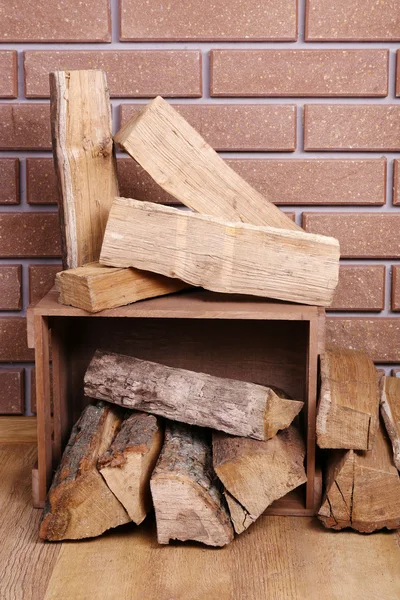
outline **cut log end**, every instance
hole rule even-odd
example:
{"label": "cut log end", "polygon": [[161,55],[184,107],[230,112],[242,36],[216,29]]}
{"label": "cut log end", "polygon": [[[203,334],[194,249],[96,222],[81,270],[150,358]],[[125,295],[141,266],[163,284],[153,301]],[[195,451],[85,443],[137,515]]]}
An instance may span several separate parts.
{"label": "cut log end", "polygon": [[300,412],[304,405],[303,401],[290,400],[282,396],[278,396],[272,389],[269,392],[268,400],[266,406],[264,421],[265,427],[265,439],[267,440],[275,436],[279,430],[287,429],[294,419]]}

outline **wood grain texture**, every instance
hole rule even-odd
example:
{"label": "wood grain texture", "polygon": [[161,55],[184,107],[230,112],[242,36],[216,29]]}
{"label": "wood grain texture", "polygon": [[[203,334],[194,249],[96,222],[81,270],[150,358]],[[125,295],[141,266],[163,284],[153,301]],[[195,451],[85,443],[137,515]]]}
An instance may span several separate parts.
{"label": "wood grain texture", "polygon": [[233,223],[219,218],[182,211],[178,209],[130,199],[116,198],[112,207],[106,229],[100,259],[101,264],[120,267],[133,267],[181,279],[192,285],[219,292],[254,295],[301,303],[327,306],[331,304],[338,279],[339,257],[339,245],[336,239],[303,232],[256,226],[244,223]]}
{"label": "wood grain texture", "polygon": [[98,260],[106,222],[113,199],[118,193],[118,186],[115,157],[111,129],[111,109],[105,72],[92,70],[93,71],[59,71],[50,74],[52,143],[60,198],[60,220],[61,226],[64,268],[73,268]]}
{"label": "wood grain texture", "polygon": [[370,357],[365,353],[344,348],[328,348],[321,358],[321,385],[320,398],[317,417],[317,443],[322,448],[372,450],[379,421],[379,401],[377,371]]}
{"label": "wood grain texture", "polygon": [[337,450],[331,454],[325,475],[325,483],[326,489],[321,508],[318,514],[319,518],[326,527],[339,530],[350,527],[361,532],[369,533],[384,528],[395,529],[400,527],[400,476],[394,464],[392,450],[382,422],[377,432],[373,449],[366,452],[350,450],[346,451]]}
{"label": "wood grain texture", "polygon": [[153,415],[128,411],[116,436],[110,447],[99,459],[97,467],[110,489],[123,506],[134,523],[139,524],[143,521],[152,507],[150,491],[150,478],[162,447],[163,439],[163,432],[160,424]]}
{"label": "wood grain texture", "polygon": [[387,432],[392,444],[394,462],[398,470],[400,471],[400,378],[396,377],[382,377],[380,384],[380,409]]}
{"label": "wood grain texture", "polygon": [[59,292],[59,302],[79,308],[92,313],[125,305],[144,299],[163,295],[175,292],[187,287],[182,281],[147,272],[134,269],[108,267],[94,262],[81,267],[60,272],[56,276],[56,287]]}
{"label": "wood grain texture", "polygon": [[170,105],[159,96],[130,119],[114,137],[115,141],[137,161],[163,189],[189,207],[198,212],[232,220],[293,230],[301,230],[298,226],[263,196],[255,190],[224,162],[194,128]]}
{"label": "wood grain texture", "polygon": [[94,398],[162,416],[168,419],[202,427],[207,427],[223,431],[230,434],[264,440],[274,436],[279,429],[287,428],[303,406],[303,402],[279,398],[271,388],[250,383],[172,367],[119,354],[97,351],[91,361],[84,377],[85,395]]}
{"label": "wood grain texture", "polygon": [[151,492],[155,509],[157,529],[157,539],[160,544],[168,544],[171,540],[196,541],[212,546],[221,547],[232,541],[234,536],[232,525],[219,487],[216,483],[212,468],[212,459],[211,438],[207,430],[171,422],[166,425],[164,445],[150,481]]}
{"label": "wood grain texture", "polygon": [[26,443],[37,443],[37,421],[36,417],[3,416],[0,419],[0,443],[4,443],[8,444],[13,443],[17,444]]}

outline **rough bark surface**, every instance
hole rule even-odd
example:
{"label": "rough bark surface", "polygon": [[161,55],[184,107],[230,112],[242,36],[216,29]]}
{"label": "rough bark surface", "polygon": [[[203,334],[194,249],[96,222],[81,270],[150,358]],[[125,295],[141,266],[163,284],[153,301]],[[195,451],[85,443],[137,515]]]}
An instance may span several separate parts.
{"label": "rough bark surface", "polygon": [[398,470],[400,470],[400,378],[392,377],[382,377],[380,384],[380,406],[381,412],[385,425],[388,434],[392,444],[394,458],[394,462]]}
{"label": "rough bark surface", "polygon": [[233,528],[221,493],[216,484],[215,476],[212,469],[211,442],[209,434],[203,430],[177,423],[169,423],[166,428],[164,445],[158,462],[151,478],[151,490],[156,516],[158,541],[162,544],[168,544],[170,540],[194,540],[213,546],[224,546],[233,539]]}
{"label": "rough bark surface", "polygon": [[390,445],[382,422],[377,432],[374,447],[371,451],[364,452],[351,450],[345,451],[338,450],[332,453],[325,474],[325,486],[326,490],[320,510],[318,514],[319,518],[326,527],[339,530],[350,527],[361,532],[369,533],[382,528],[395,529],[400,527],[400,476],[394,464]]}
{"label": "rough bark surface", "polygon": [[145,519],[152,506],[150,490],[150,478],[162,447],[163,433],[157,418],[148,414],[129,411],[125,417],[120,429],[111,446],[99,460],[97,465],[108,486],[124,507],[134,523],[139,524]]}
{"label": "rough bark surface", "polygon": [[320,448],[372,450],[379,421],[379,399],[377,371],[370,357],[362,352],[340,348],[329,348],[321,357],[321,388],[317,419],[317,442]]}
{"label": "rough bark surface", "polygon": [[162,416],[172,420],[220,430],[233,435],[249,437],[263,440],[276,434],[277,430],[287,428],[304,404],[299,401],[280,399],[270,388],[259,385],[171,367],[122,355],[97,351],[88,367],[85,377],[85,394],[91,397],[106,400],[113,403]]}
{"label": "rough bark surface", "polygon": [[102,402],[88,405],[75,425],[52,483],[43,512],[40,533],[42,539],[54,541],[72,539],[78,539],[97,536],[109,529],[130,521],[128,514],[106,484],[96,467],[97,461],[110,445],[122,420],[121,411]]}

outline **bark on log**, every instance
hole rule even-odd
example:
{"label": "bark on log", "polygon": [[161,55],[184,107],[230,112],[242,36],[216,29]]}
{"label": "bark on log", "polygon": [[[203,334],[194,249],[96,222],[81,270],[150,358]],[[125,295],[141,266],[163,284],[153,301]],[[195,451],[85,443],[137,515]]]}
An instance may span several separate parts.
{"label": "bark on log", "polygon": [[246,294],[314,305],[330,306],[337,283],[339,263],[339,245],[336,239],[300,231],[290,231],[268,227],[259,227],[245,223],[231,222],[219,218],[182,211],[178,209],[126,198],[116,198],[110,212],[100,258],[102,264],[119,267],[133,267],[171,277],[176,277],[192,285],[219,292]]}
{"label": "bark on log", "polygon": [[120,410],[101,402],[87,406],[80,418],[73,428],[69,441],[52,483],[43,513],[40,529],[40,538],[53,541],[85,538],[97,536],[109,529],[130,521],[128,514],[108,487],[96,468],[97,460],[110,445],[122,420]]}
{"label": "bark on log", "polygon": [[212,469],[211,442],[207,431],[177,423],[167,424],[165,435],[165,442],[158,462],[151,478],[150,483],[156,517],[158,543],[167,545],[170,540],[191,540],[214,546],[224,546],[233,539],[233,530],[222,495],[215,482],[215,477]]}
{"label": "bark on log", "polygon": [[377,371],[372,361],[368,355],[362,352],[340,348],[329,348],[321,358],[321,388],[317,419],[317,442],[320,448],[372,450],[379,421],[379,400]]}
{"label": "bark on log", "polygon": [[97,465],[100,472],[110,489],[121,503],[134,523],[139,524],[145,519],[152,506],[150,490],[150,478],[161,450],[163,439],[163,432],[155,416],[147,414],[129,411],[122,424],[120,429],[111,446],[99,460]]}
{"label": "bark on log", "polygon": [[373,449],[367,452],[350,450],[346,451],[337,450],[332,453],[327,466],[325,476],[325,485],[326,489],[321,508],[318,514],[319,518],[326,527],[338,530],[349,527],[359,531],[369,533],[381,528],[395,529],[400,527],[400,479],[399,474],[394,464],[392,451],[382,422],[377,432]]}
{"label": "bark on log", "polygon": [[394,462],[398,470],[400,470],[400,378],[394,377],[382,377],[380,383],[380,389],[381,393],[380,398],[380,406],[381,412],[385,425],[388,434],[392,444],[394,458]]}
{"label": "bark on log", "polygon": [[222,159],[172,106],[159,96],[146,106],[141,112],[126,123],[114,137],[115,141],[137,161],[163,189],[189,207],[200,213],[221,217],[231,220],[292,230],[302,230],[294,222],[252,187],[233,170]]}
{"label": "bark on log", "polygon": [[259,385],[166,366],[156,363],[118,354],[96,351],[85,375],[85,394],[91,397],[101,399],[130,408],[159,415],[171,420],[220,430],[230,434],[264,440],[274,436],[278,430],[288,427],[303,406],[303,402],[283,399],[279,398],[270,388]]}
{"label": "bark on log", "polygon": [[213,463],[215,471],[224,486],[233,524],[236,532],[240,533],[249,527],[265,510],[273,501],[278,499],[305,482],[307,478],[304,468],[305,444],[298,429],[293,425],[266,441],[259,441],[229,436],[219,433],[213,432]]}
{"label": "bark on log", "polygon": [[187,285],[177,279],[172,279],[156,274],[129,268],[117,268],[100,265],[97,261],[84,266],[60,272],[56,276],[56,287],[60,293],[59,302],[64,304],[73,306],[93,313],[103,310],[121,306],[144,299],[169,294],[184,289]]}

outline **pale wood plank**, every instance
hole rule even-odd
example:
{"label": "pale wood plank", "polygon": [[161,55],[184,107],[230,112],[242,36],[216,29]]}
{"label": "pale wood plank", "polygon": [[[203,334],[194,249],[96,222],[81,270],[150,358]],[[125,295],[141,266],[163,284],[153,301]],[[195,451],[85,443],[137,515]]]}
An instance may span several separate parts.
{"label": "pale wood plank", "polygon": [[381,391],[380,404],[381,412],[385,425],[387,431],[392,444],[394,460],[394,462],[398,470],[400,470],[400,379],[396,377],[382,377],[380,384],[380,393]]}
{"label": "pale wood plank", "polygon": [[11,443],[19,444],[24,443],[36,443],[37,439],[37,421],[36,417],[3,416],[0,419],[0,443],[10,444]]}

